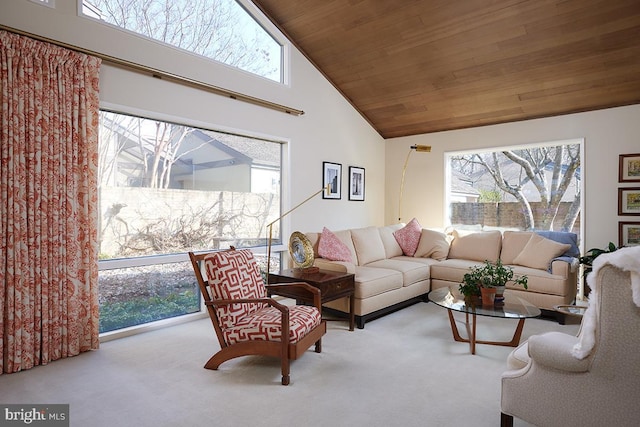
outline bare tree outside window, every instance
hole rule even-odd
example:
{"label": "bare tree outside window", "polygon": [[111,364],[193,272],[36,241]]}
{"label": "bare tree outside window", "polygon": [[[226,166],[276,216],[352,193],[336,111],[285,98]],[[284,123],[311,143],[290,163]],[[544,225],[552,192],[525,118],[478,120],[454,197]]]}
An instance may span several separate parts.
{"label": "bare tree outside window", "polygon": [[[269,218],[279,214],[280,143],[195,128],[179,124],[102,111],[101,116],[99,173],[100,197],[103,208],[100,243],[103,258],[129,257],[182,252],[197,249],[217,248],[233,245],[238,247],[259,245],[266,237],[264,226]],[[265,182],[278,184],[265,186]]]}
{"label": "bare tree outside window", "polygon": [[[494,203],[518,202],[521,223],[507,217],[508,213],[504,209],[496,214],[495,224],[527,230],[537,229],[544,230],[571,231],[579,217],[581,204],[580,173],[580,152],[581,144],[577,143],[478,153],[468,153],[450,156],[451,168],[459,185],[452,187],[459,189],[467,185],[467,194],[475,194],[474,198],[468,202]],[[467,219],[467,221],[478,222],[478,218]],[[452,222],[465,220],[451,218]]]}
{"label": "bare tree outside window", "polygon": [[[190,263],[179,259],[187,251],[226,249],[232,246],[240,248],[266,246],[266,224],[280,215],[280,175],[282,148],[280,143],[157,120],[104,111],[100,115],[99,146],[99,196],[101,211],[99,233],[100,254],[99,273],[100,331],[105,332],[200,311],[199,293]],[[267,258],[258,254],[257,258],[265,270],[269,260],[273,271],[279,270],[279,257]]]}
{"label": "bare tree outside window", "polygon": [[275,81],[282,82],[281,71],[282,46],[234,0],[83,0],[83,14],[179,48],[183,49]]}

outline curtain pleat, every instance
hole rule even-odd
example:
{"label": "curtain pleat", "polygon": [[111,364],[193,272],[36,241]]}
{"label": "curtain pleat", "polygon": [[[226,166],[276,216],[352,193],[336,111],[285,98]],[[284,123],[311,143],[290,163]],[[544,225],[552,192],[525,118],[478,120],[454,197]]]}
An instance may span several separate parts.
{"label": "curtain pleat", "polygon": [[99,325],[97,251],[98,200],[97,195],[98,142],[97,138],[99,106],[98,92],[100,59],[0,30],[0,131],[1,153],[0,176],[0,306],[2,324],[0,328],[1,373],[15,372],[99,347]]}

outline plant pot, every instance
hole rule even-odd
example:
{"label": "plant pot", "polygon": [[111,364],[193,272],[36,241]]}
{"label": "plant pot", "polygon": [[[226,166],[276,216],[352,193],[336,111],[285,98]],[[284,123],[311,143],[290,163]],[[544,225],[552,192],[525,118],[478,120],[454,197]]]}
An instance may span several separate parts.
{"label": "plant pot", "polygon": [[482,305],[487,307],[491,307],[494,305],[496,293],[496,288],[488,288],[482,287],[481,290],[482,301]]}
{"label": "plant pot", "polygon": [[503,303],[504,301],[504,292],[506,288],[506,286],[496,286],[495,288],[496,290],[495,303]]}
{"label": "plant pot", "polygon": [[465,305],[472,307],[474,307],[478,306],[482,304],[481,296],[479,295],[467,295],[465,296],[464,297]]}

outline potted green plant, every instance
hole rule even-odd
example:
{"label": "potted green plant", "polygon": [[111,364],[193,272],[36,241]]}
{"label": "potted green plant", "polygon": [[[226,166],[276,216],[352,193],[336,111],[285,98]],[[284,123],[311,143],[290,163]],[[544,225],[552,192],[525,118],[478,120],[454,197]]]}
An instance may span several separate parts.
{"label": "potted green plant", "polygon": [[598,256],[602,254],[614,252],[618,249],[613,242],[609,242],[608,246],[604,249],[598,248],[594,248],[590,249],[586,252],[584,256],[579,257],[579,263],[583,265],[583,276],[584,296],[587,297],[590,292],[590,288],[588,285],[586,280],[587,276],[592,270],[593,263]]}
{"label": "potted green plant", "polygon": [[483,291],[488,292],[495,293],[497,288],[502,287],[503,290],[509,282],[521,285],[526,289],[528,288],[528,279],[526,275],[516,277],[512,267],[503,265],[501,260],[497,260],[494,264],[486,259],[483,265],[470,267],[470,272],[464,275],[462,282],[459,286],[459,291],[466,297],[464,298],[480,295]]}

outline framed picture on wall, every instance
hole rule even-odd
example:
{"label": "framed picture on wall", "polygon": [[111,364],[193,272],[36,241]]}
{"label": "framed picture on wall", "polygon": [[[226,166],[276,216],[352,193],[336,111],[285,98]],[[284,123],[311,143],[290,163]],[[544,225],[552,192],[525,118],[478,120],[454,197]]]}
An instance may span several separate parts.
{"label": "framed picture on wall", "polygon": [[635,246],[640,245],[640,222],[619,222],[619,247],[626,246]]}
{"label": "framed picture on wall", "polygon": [[640,187],[635,187],[633,188],[618,188],[618,215],[640,215]]}
{"label": "framed picture on wall", "polygon": [[360,167],[350,166],[349,169],[349,200],[360,201],[364,201],[365,197],[365,169]]}
{"label": "framed picture on wall", "polygon": [[619,182],[640,182],[640,153],[635,154],[624,154],[619,156]]}
{"label": "framed picture on wall", "polygon": [[337,163],[327,162],[323,162],[323,186],[325,187],[329,186],[328,191],[323,191],[323,199],[341,199],[341,189],[342,169],[342,165]]}

